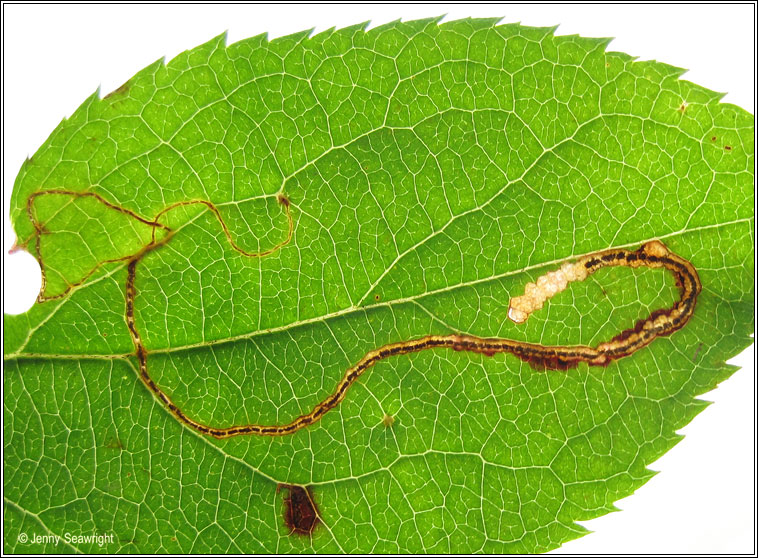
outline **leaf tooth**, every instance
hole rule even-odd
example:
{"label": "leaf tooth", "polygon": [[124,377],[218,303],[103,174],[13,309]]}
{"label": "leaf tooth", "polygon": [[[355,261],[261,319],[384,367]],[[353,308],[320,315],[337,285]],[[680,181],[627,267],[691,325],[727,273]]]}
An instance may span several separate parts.
{"label": "leaf tooth", "polygon": [[341,28],[338,32],[346,34],[355,34],[359,32],[365,32],[366,28],[371,22],[371,20],[366,20],[366,21]]}
{"label": "leaf tooth", "polygon": [[310,37],[311,40],[322,40],[327,38],[336,32],[336,26],[333,26],[316,34]]}
{"label": "leaf tooth", "polygon": [[366,34],[376,34],[381,32],[395,27],[401,24],[401,19],[399,18],[389,22],[380,24],[370,28],[366,30]]}
{"label": "leaf tooth", "polygon": [[410,31],[415,32],[419,32],[424,31],[428,29],[432,26],[437,26],[438,24],[446,15],[442,15],[430,18],[418,19],[408,21],[401,21],[402,26]]}
{"label": "leaf tooth", "polygon": [[280,43],[293,42],[298,43],[308,39],[314,31],[315,27],[312,28],[282,36],[273,38],[269,40],[269,45],[276,46]]}

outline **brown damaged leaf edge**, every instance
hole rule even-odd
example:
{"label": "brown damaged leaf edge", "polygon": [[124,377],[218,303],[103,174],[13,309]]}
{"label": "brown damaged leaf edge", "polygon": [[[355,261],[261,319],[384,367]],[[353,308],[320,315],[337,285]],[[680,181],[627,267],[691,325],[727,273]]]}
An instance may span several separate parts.
{"label": "brown damaged leaf edge", "polygon": [[124,95],[130,91],[131,87],[131,80],[129,80],[108,94],[102,99],[113,99],[114,97],[118,97]]}
{"label": "brown damaged leaf edge", "polygon": [[290,531],[290,534],[311,536],[317,525],[320,523],[319,512],[310,488],[296,485],[281,484],[277,486],[277,493],[281,489],[287,490],[288,494],[284,499],[285,510],[284,515],[285,524]]}
{"label": "brown damaged leaf edge", "polygon": [[[51,189],[32,193],[27,200],[26,208],[28,217],[33,226],[36,251],[36,257],[41,269],[41,288],[37,298],[38,303],[61,298],[67,295],[72,289],[81,285],[99,269],[106,264],[127,261],[140,260],[144,255],[169,241],[173,233],[169,227],[159,222],[160,218],[172,210],[181,207],[193,205],[203,205],[211,211],[219,222],[232,248],[243,255],[249,257],[264,257],[277,251],[291,240],[294,229],[294,225],[289,208],[289,200],[282,194],[277,194],[277,201],[284,207],[288,222],[288,229],[287,238],[272,248],[261,252],[248,252],[239,247],[234,241],[217,207],[211,202],[204,200],[192,200],[173,203],[162,210],[151,220],[143,217],[130,210],[109,202],[98,194],[86,191],[73,191],[58,189]],[[101,261],[85,274],[83,278],[75,283],[69,284],[63,292],[50,296],[44,295],[47,283],[44,261],[41,250],[41,236],[49,233],[36,217],[34,210],[34,200],[43,195],[57,195],[70,196],[76,198],[92,198],[107,207],[124,214],[152,228],[151,237],[151,242],[136,253],[112,259]],[[159,228],[168,234],[161,240],[156,240],[156,232]],[[28,239],[22,243],[15,244],[13,250],[27,247]]]}
{"label": "brown damaged leaf edge", "polygon": [[[146,219],[132,211],[112,203],[95,193],[86,191],[72,191],[60,189],[51,189],[32,193],[28,198],[26,205],[27,215],[34,229],[33,235],[36,249],[36,258],[41,268],[41,288],[36,300],[40,303],[61,298],[67,295],[71,289],[80,286],[102,266],[109,263],[115,263],[133,258],[136,254],[129,255],[117,258],[101,261],[84,275],[80,280],[67,286],[62,292],[52,296],[45,295],[47,285],[46,270],[41,249],[41,235],[49,233],[39,221],[34,210],[34,203],[36,199],[44,195],[55,195],[68,196],[76,198],[92,198],[107,207],[124,214],[152,228],[152,238],[155,243],[155,229],[158,228],[170,233],[170,228],[157,222],[157,217],[153,220]],[[26,247],[28,243],[28,238],[25,242],[15,244],[13,250]]]}
{"label": "brown damaged leaf edge", "polygon": [[[365,372],[382,359],[432,349],[447,349],[479,353],[489,356],[499,353],[510,353],[539,370],[568,370],[584,362],[591,366],[606,366],[613,361],[630,355],[648,345],[658,337],[670,335],[684,326],[693,314],[701,285],[697,272],[690,262],[673,253],[659,240],[648,242],[637,250],[613,249],[590,254],[556,272],[548,273],[551,282],[561,277],[564,269],[572,276],[569,280],[580,280],[602,268],[614,266],[664,268],[674,275],[681,296],[671,308],[656,310],[648,317],[637,322],[635,326],[596,346],[548,346],[501,338],[483,338],[467,335],[429,335],[406,341],[391,343],[370,351],[347,371],[332,393],[310,412],[284,425],[247,424],[223,428],[205,425],[185,415],[150,377],[148,369],[148,352],[143,344],[135,323],[134,312],[136,296],[135,281],[138,265],[144,255],[168,243],[172,237],[171,231],[161,240],[155,240],[155,228],[167,228],[158,221],[169,211],[181,205],[204,204],[216,216],[233,248],[247,257],[264,257],[277,251],[290,242],[294,228],[289,199],[280,194],[277,198],[288,219],[287,238],[266,251],[251,253],[240,249],[234,242],[217,208],[210,202],[199,200],[175,203],[159,212],[153,220],[147,220],[123,208],[119,210],[153,226],[153,240],[137,254],[121,258],[127,260],[126,301],[126,322],[134,344],[142,381],[179,421],[200,432],[221,439],[241,435],[281,436],[291,434],[316,422],[344,399],[349,388]],[[91,195],[111,207],[118,208],[95,194],[68,192],[72,196]],[[38,236],[41,230],[30,208],[29,213]],[[50,190],[33,194],[58,193],[66,192]],[[521,315],[514,321],[523,322],[527,316]],[[545,296],[543,300],[553,295],[554,291]]]}

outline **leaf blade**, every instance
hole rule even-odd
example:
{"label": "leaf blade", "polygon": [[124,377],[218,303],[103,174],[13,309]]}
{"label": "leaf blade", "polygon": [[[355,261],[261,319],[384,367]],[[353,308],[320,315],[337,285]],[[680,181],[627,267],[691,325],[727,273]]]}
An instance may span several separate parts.
{"label": "leaf blade", "polygon": [[[411,314],[411,318],[407,318],[411,323],[410,327],[407,325],[401,329],[399,327],[397,331],[400,338],[408,338],[405,336],[412,335],[412,331],[423,330],[426,332],[428,327],[439,327],[439,323],[435,323],[428,320],[429,316],[428,315],[424,318],[422,315],[423,320],[420,320],[415,314]],[[307,460],[304,462],[299,462],[295,465],[289,465],[283,468],[291,470],[294,468],[296,469],[300,466],[303,466],[306,471],[308,470],[308,464]],[[449,285],[444,284],[444,277],[440,278],[442,279],[438,279],[439,283],[432,283],[432,289],[429,290],[434,290],[434,287],[445,288]],[[551,139],[551,134],[555,133],[550,131],[549,126],[545,129],[547,130],[542,133],[543,139],[546,141]],[[370,330],[372,327],[371,322],[367,320],[362,324],[356,327],[356,329],[364,328]],[[560,236],[559,236],[552,240],[560,245],[562,244],[566,247],[566,242],[562,240]],[[325,342],[324,340],[328,340],[328,332],[326,330],[320,334],[322,339],[318,341]],[[507,269],[511,266],[515,269],[520,269],[519,264],[514,264],[510,262],[506,262],[509,264],[504,268]],[[519,277],[518,279],[514,281],[516,285],[522,285],[525,281],[523,277]],[[355,285],[365,286],[366,282],[364,278],[363,282],[359,281],[355,281]],[[750,218],[745,217],[743,223],[749,225],[751,224]],[[369,291],[358,290],[356,291],[350,291],[353,292],[359,292],[357,293],[365,292],[364,299],[369,293]],[[387,295],[387,290],[383,290],[381,294],[390,299],[393,297]],[[202,332],[194,334],[202,340],[202,336],[204,335],[204,329]],[[324,389],[329,390],[329,383],[324,379],[324,385],[325,383]],[[350,362],[348,359],[342,359],[340,365],[343,369],[345,361]],[[123,280],[119,281],[114,281],[114,285],[123,284]],[[508,292],[512,292],[510,291],[519,287],[515,286],[505,290]],[[561,259],[560,254],[554,254],[555,257],[552,259]],[[369,348],[373,348],[376,344],[371,345],[370,343],[365,343]],[[340,369],[335,363],[334,367],[335,373]],[[332,347],[332,352],[337,352],[337,346]],[[741,277],[746,277],[745,273],[747,273],[744,269]],[[280,303],[280,308],[284,308],[286,306],[283,302],[281,305]],[[318,347],[318,342],[315,342],[310,344]],[[420,367],[422,370],[426,368],[426,363]],[[426,269],[432,266],[427,266],[422,265],[422,267]],[[549,324],[550,320],[546,320],[543,324],[544,325],[545,323]],[[301,403],[302,406],[307,408],[307,404]],[[202,407],[202,401],[198,401],[200,407]],[[356,416],[360,416],[360,412],[356,411]],[[525,223],[524,228],[528,229],[528,225]],[[428,287],[427,283],[425,281],[423,286]],[[349,256],[348,258],[341,258],[344,260],[350,260]],[[367,271],[364,275],[371,276]],[[412,273],[405,273],[409,276],[412,276]],[[339,340],[334,345],[340,345]],[[160,349],[160,343],[156,343],[156,344]],[[555,215],[560,216],[560,211]],[[422,324],[423,327],[419,327],[419,323]],[[463,200],[464,206],[465,208],[465,200]],[[146,322],[150,323],[150,320],[146,320]],[[472,196],[472,199],[475,199],[475,196]],[[168,325],[165,329],[169,329]],[[303,193],[306,190],[303,188]],[[409,283],[406,280],[405,284]],[[421,548],[428,548],[426,547],[418,547]],[[525,190],[529,190],[526,187]],[[372,338],[371,341],[375,341]],[[364,353],[360,353],[359,356]],[[221,413],[222,416],[225,413]],[[411,420],[414,418],[411,416]],[[540,548],[539,546],[534,548]],[[523,267],[529,267],[527,266],[522,266]],[[505,273],[508,274],[507,270]],[[413,366],[417,369],[418,367]],[[541,263],[540,261],[536,263]],[[171,343],[166,343],[167,345]],[[355,351],[358,353],[360,351]],[[376,343],[378,344],[382,344],[381,343]],[[362,351],[365,353],[365,350]],[[647,67],[645,70],[647,71]],[[260,313],[263,314],[263,312]],[[423,437],[420,438],[423,439]]]}

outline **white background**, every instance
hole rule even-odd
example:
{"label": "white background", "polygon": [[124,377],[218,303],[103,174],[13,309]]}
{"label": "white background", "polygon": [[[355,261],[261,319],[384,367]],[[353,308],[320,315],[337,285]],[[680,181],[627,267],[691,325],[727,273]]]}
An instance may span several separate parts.
{"label": "white background", "polygon": [[[139,70],[164,55],[168,59],[227,30],[229,43],[265,32],[272,38],[315,27],[317,31],[371,20],[374,26],[401,18],[406,20],[447,14],[446,21],[465,17],[504,17],[503,21],[535,26],[561,25],[556,33],[615,38],[608,49],[691,69],[683,78],[728,95],[723,99],[754,113],[754,9],[752,5],[656,5],[612,6],[531,5],[311,6],[161,6],[139,5],[107,6],[3,5],[4,10],[3,188],[5,311],[17,313],[30,306],[39,288],[39,269],[29,254],[6,255],[14,239],[8,219],[9,197],[15,176],[25,157],[34,153],[64,116],[68,116],[100,85],[103,96],[118,87]],[[595,533],[564,545],[558,552],[585,553],[754,553],[755,481],[754,353],[752,347],[731,362],[744,367],[705,398],[716,402],[680,432],[687,437],[652,466],[660,473],[632,496],[616,503],[623,510],[583,524]]]}

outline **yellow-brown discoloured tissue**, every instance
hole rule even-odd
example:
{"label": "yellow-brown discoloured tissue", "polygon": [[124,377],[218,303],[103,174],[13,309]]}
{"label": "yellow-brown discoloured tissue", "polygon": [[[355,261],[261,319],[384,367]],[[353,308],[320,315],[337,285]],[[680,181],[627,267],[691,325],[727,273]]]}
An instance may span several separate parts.
{"label": "yellow-brown discoloured tissue", "polygon": [[527,283],[524,295],[511,299],[508,313],[508,317],[516,323],[524,323],[531,313],[542,308],[545,301],[565,289],[570,282],[583,280],[589,275],[583,259],[574,263],[565,263],[559,270],[550,272],[542,276],[534,283]]}
{"label": "yellow-brown discoloured tissue", "polygon": [[647,243],[643,246],[643,250],[649,255],[650,255],[662,258],[668,255],[669,251],[664,244],[657,240],[655,240]]}

